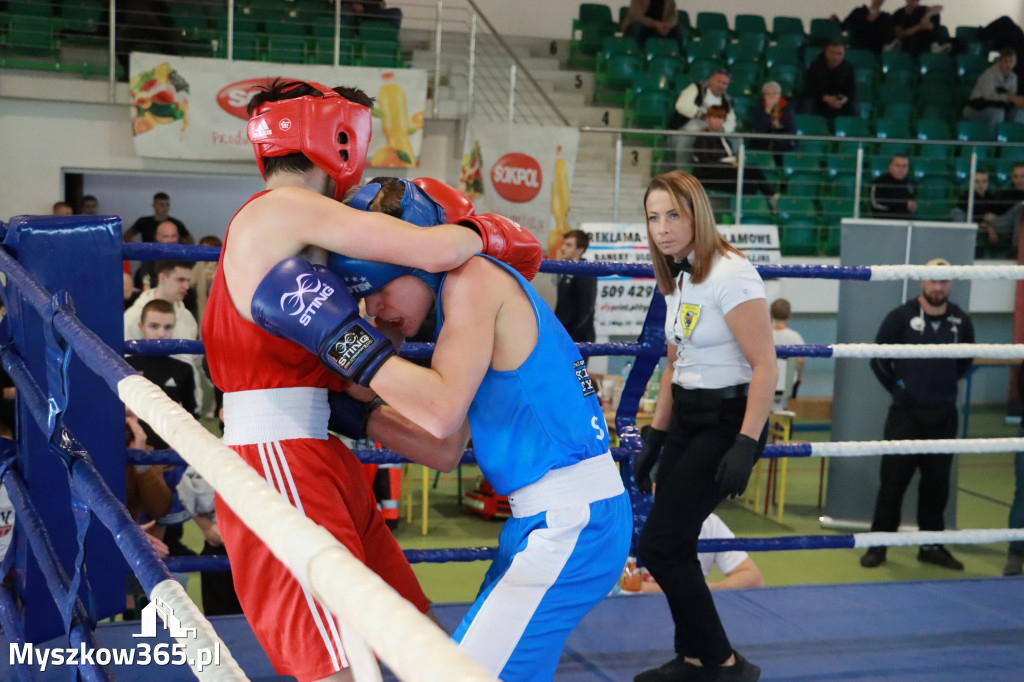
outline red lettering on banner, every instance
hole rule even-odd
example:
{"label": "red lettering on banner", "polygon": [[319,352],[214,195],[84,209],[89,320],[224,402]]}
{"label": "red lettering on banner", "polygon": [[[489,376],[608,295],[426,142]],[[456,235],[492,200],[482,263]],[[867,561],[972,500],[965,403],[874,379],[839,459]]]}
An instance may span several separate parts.
{"label": "red lettering on banner", "polygon": [[533,157],[520,153],[509,153],[500,158],[492,167],[490,172],[492,184],[499,195],[509,201],[523,203],[528,202],[535,198],[540,190],[543,178],[540,165]]}
{"label": "red lettering on banner", "polygon": [[[226,86],[217,93],[216,100],[218,105],[229,114],[248,122],[249,117],[246,110],[248,103],[255,93],[262,89],[269,88],[274,79],[268,78],[255,78],[236,82]],[[282,77],[282,81],[302,80]]]}

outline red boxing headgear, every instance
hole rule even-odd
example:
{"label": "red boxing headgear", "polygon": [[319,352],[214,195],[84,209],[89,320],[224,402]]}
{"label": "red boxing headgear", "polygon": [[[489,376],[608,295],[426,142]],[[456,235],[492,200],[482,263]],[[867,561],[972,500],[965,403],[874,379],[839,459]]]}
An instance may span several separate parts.
{"label": "red boxing headgear", "polygon": [[358,183],[362,176],[372,129],[371,114],[369,108],[346,99],[329,88],[314,82],[304,82],[323,93],[323,98],[312,95],[263,103],[248,121],[247,133],[253,147],[261,174],[266,178],[264,159],[301,152],[336,181],[335,199],[340,201],[348,189]]}

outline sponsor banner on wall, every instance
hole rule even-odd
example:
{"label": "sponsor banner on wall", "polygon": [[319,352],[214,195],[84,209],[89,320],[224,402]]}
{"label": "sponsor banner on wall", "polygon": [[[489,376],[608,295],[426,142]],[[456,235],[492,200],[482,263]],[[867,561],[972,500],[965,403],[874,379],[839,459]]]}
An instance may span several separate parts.
{"label": "sponsor banner on wall", "polygon": [[[595,334],[636,337],[640,334],[656,284],[654,279],[611,276],[599,278],[598,292],[595,307]],[[645,223],[585,223],[579,227],[592,238],[586,254],[586,259],[595,262],[650,263]],[[718,226],[719,232],[733,245],[743,251],[754,265],[781,262],[777,227],[773,225]]]}
{"label": "sponsor banner on wall", "polygon": [[367,165],[381,167],[417,167],[421,144],[428,73],[417,69],[391,69],[282,64],[172,56],[132,52],[130,67],[131,124],[135,151],[139,156],[199,160],[252,160],[253,150],[246,133],[247,120],[246,105],[256,91],[277,78],[285,80],[312,80],[328,86],[343,85],[360,88],[376,99],[373,111],[373,130],[367,156]]}
{"label": "sponsor banner on wall", "polygon": [[545,253],[550,257],[557,257],[564,233],[571,230],[569,196],[572,169],[575,163],[580,131],[575,128],[470,122],[468,128],[459,184],[461,190],[473,199],[477,212],[494,212],[515,220],[538,238],[545,247]]}

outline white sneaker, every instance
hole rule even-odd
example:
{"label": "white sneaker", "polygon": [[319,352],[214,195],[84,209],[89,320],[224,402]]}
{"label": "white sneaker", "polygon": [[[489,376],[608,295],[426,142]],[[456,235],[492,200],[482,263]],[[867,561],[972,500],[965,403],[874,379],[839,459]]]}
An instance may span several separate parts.
{"label": "white sneaker", "polygon": [[901,47],[901,39],[895,39],[883,46],[882,51],[885,52],[894,51],[898,51]]}
{"label": "white sneaker", "polygon": [[943,43],[933,42],[930,48],[932,53],[937,54],[949,54],[952,50],[953,46],[951,42]]}

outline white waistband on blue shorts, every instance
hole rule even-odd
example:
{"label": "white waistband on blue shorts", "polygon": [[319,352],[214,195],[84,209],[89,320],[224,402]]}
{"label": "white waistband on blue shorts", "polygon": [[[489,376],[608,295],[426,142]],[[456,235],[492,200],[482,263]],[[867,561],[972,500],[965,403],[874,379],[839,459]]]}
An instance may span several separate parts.
{"label": "white waistband on blue shorts", "polygon": [[592,503],[622,494],[624,490],[618,469],[610,453],[610,452],[584,460],[573,465],[549,471],[539,480],[511,493],[508,497],[512,515],[517,518],[524,518],[550,510]]}
{"label": "white waistband on blue shorts", "polygon": [[327,440],[329,409],[326,388],[298,387],[288,388],[262,389],[225,393],[223,406],[225,427],[222,442],[227,445],[246,445],[296,439],[310,439]]}

